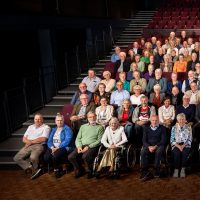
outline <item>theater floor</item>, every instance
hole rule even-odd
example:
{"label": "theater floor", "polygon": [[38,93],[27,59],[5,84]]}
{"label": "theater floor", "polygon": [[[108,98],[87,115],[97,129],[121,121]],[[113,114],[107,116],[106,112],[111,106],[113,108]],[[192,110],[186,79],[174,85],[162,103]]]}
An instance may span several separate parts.
{"label": "theater floor", "polygon": [[74,177],[72,171],[59,179],[54,178],[53,174],[44,174],[36,179],[31,181],[21,170],[0,170],[0,199],[5,200],[20,200],[24,199],[35,200],[45,199],[52,200],[62,200],[66,199],[71,200],[101,200],[105,199],[113,200],[111,199],[120,200],[140,200],[161,199],[165,200],[180,199],[200,199],[200,173],[190,174],[184,179],[165,178],[161,179],[153,179],[146,182],[139,182],[139,176],[138,169],[135,169],[127,175],[123,175],[119,180],[114,180],[106,178],[103,178],[99,180],[93,179],[86,179],[86,177],[82,177],[77,180]]}

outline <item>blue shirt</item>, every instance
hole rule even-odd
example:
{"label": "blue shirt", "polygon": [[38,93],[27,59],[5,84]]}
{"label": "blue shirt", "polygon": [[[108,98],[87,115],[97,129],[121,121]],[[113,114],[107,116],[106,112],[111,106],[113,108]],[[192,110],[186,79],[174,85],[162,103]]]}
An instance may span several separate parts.
{"label": "blue shirt", "polygon": [[130,94],[129,92],[125,90],[120,90],[122,91],[115,90],[117,91],[112,92],[110,102],[110,104],[115,104],[119,106],[121,106],[121,105],[123,101],[123,100],[128,99],[130,99]]}
{"label": "blue shirt", "polygon": [[112,54],[111,58],[111,62],[115,63],[116,61],[120,59],[118,55],[114,53],[115,54]]}

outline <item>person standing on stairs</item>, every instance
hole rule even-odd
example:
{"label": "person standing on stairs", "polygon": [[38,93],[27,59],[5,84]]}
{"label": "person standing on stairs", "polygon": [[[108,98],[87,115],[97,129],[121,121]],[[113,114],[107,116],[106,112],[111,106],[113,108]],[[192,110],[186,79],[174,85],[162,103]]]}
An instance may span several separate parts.
{"label": "person standing on stairs", "polygon": [[[34,179],[41,171],[41,170],[38,165],[39,165],[39,157],[44,150],[44,145],[46,142],[49,136],[50,131],[50,127],[47,125],[43,123],[43,117],[40,113],[36,113],[34,117],[34,124],[29,126],[25,133],[23,137],[23,142],[25,145],[14,157],[14,161],[24,170],[26,174],[31,173],[31,179]],[[25,159],[28,158],[30,159]]]}

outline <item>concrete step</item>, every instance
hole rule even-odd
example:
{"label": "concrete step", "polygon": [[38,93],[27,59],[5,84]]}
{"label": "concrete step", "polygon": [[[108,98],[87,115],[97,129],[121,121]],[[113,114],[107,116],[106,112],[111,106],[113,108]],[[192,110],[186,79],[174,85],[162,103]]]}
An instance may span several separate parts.
{"label": "concrete step", "polygon": [[22,138],[15,137],[17,138],[12,137],[10,138],[7,139],[7,140],[0,143],[0,158],[4,156],[14,156],[24,145],[23,141],[22,143]]}
{"label": "concrete step", "polygon": [[78,89],[77,86],[70,86],[70,88],[68,87],[58,91],[58,94],[61,95],[71,95],[72,94],[73,95],[77,90]]}
{"label": "concrete step", "polygon": [[3,170],[17,170],[21,169],[15,162],[13,159],[14,155],[12,156],[5,156],[0,158],[0,169]]}
{"label": "concrete step", "polygon": [[[45,107],[30,115],[29,114],[29,118],[33,119],[33,118],[36,112],[37,114],[38,112],[42,114],[44,118],[55,118],[56,114],[59,112],[61,112],[63,106],[59,106],[55,107]],[[23,125],[25,125],[24,123]]]}
{"label": "concrete step", "polygon": [[73,95],[67,96],[62,95],[58,95],[52,98],[54,99],[49,103],[44,106],[49,107],[55,107],[53,106],[57,107],[64,106],[64,104],[70,103],[72,96]]}
{"label": "concrete step", "polygon": [[105,63],[111,61],[108,59],[103,59],[98,61],[101,63]]}
{"label": "concrete step", "polygon": [[[56,125],[55,122],[55,117],[57,113],[55,115],[51,115],[51,117],[48,116],[48,120],[46,116],[45,118],[45,115],[43,115],[44,117],[44,123],[50,126],[51,127]],[[33,118],[34,117],[30,117],[33,119],[30,119],[24,123],[23,124],[24,127],[28,127],[28,126],[33,124],[34,123]],[[61,111],[62,110],[58,111],[61,112]]]}
{"label": "concrete step", "polygon": [[22,126],[22,127],[12,133],[12,137],[20,137],[22,140],[22,138],[26,131],[27,130],[27,126]]}

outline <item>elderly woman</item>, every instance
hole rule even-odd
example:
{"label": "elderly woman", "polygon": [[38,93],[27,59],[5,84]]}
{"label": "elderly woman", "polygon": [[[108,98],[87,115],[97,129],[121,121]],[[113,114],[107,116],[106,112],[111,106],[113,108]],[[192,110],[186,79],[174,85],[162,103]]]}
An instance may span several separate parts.
{"label": "elderly woman", "polygon": [[110,99],[110,93],[105,91],[106,87],[107,86],[103,83],[100,83],[98,86],[97,91],[95,92],[93,96],[93,100],[96,106],[99,106],[100,104],[100,99],[103,97],[107,98],[108,102]]}
{"label": "elderly woman", "polygon": [[104,154],[97,170],[97,175],[99,175],[99,173],[103,167],[107,167],[108,166],[110,167],[109,172],[112,172],[114,169],[114,159],[116,156],[116,152],[117,148],[121,146],[127,142],[127,138],[125,133],[124,131],[124,127],[122,126],[120,126],[120,124],[117,118],[113,117],[114,118],[111,118],[109,125],[106,129],[102,137],[101,142],[107,149],[106,150]]}
{"label": "elderly woman", "polygon": [[183,54],[179,54],[179,60],[175,62],[173,68],[173,72],[186,72],[187,70],[187,63],[188,62],[184,61],[184,55]]}
{"label": "elderly woman", "polygon": [[185,168],[187,164],[188,159],[191,147],[192,137],[192,131],[191,126],[187,125],[186,122],[186,118],[185,114],[181,113],[177,115],[177,121],[176,125],[172,127],[171,134],[170,142],[171,144],[174,161],[174,167],[175,167],[173,175],[175,178],[179,177],[179,169],[180,171],[180,177],[184,178],[186,176],[185,172]]}
{"label": "elderly woman", "polygon": [[141,77],[140,72],[138,71],[134,71],[133,74],[134,79],[132,81],[131,79],[130,86],[130,92],[133,93],[133,91],[132,90],[135,85],[140,85],[142,89],[142,93],[144,93],[146,89],[147,84],[146,79],[142,78]]}
{"label": "elderly woman", "polygon": [[166,53],[163,57],[164,61],[161,63],[160,64],[160,68],[161,68],[163,72],[172,72],[172,62],[170,62],[170,56],[167,54]]}
{"label": "elderly woman", "polygon": [[141,105],[141,104],[140,98],[145,95],[141,93],[142,91],[142,89],[140,85],[135,85],[133,88],[133,95],[131,95],[130,100],[132,104],[133,105],[137,105],[137,106]]}
{"label": "elderly woman", "polygon": [[118,110],[118,120],[120,121],[120,125],[124,126],[124,129],[129,141],[131,141],[133,137],[133,129],[132,116],[134,108],[133,107],[131,104],[130,100],[129,99],[125,99],[122,104],[121,106]]}
{"label": "elderly woman", "polygon": [[48,144],[48,148],[44,155],[44,161],[47,163],[52,163],[54,167],[55,176],[56,178],[60,178],[62,175],[66,173],[66,170],[65,170],[61,168],[61,164],[62,158],[67,156],[67,154],[71,152],[73,150],[71,142],[72,142],[73,133],[71,129],[71,128],[64,124],[64,116],[59,113],[56,116],[55,120],[56,126],[57,127],[53,128],[48,139],[47,146]]}
{"label": "elderly woman", "polygon": [[170,128],[175,118],[175,109],[173,105],[171,105],[171,101],[170,97],[165,97],[163,100],[163,104],[165,104],[158,109],[159,120],[160,124],[161,124],[167,128]]}
{"label": "elderly woman", "polygon": [[108,102],[107,98],[103,97],[100,100],[100,104],[101,104],[100,106],[96,108],[95,112],[97,117],[96,121],[99,125],[100,124],[105,127],[106,126],[107,126],[110,120],[113,115],[114,110],[113,106],[109,105],[108,106]]}
{"label": "elderly woman", "polygon": [[159,84],[155,84],[153,88],[154,92],[150,94],[150,96],[149,103],[150,103],[155,106],[155,108],[159,109],[158,108],[160,107],[163,100],[165,96],[165,93],[161,93],[161,88]]}
{"label": "elderly woman", "polygon": [[111,73],[108,71],[104,71],[103,74],[104,79],[100,81],[102,82],[100,83],[104,83],[106,87],[105,90],[106,92],[110,92],[114,89],[116,81],[113,79],[111,79]]}

